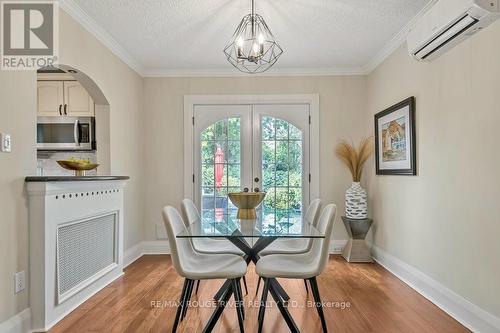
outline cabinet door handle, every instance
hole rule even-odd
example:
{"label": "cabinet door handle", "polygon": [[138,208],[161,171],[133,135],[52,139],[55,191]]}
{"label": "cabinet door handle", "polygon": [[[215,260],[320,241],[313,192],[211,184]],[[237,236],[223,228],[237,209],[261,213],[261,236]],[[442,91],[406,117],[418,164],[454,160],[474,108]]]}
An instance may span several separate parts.
{"label": "cabinet door handle", "polygon": [[63,105],[59,105],[59,113],[62,117],[62,110],[61,112],[62,106]]}
{"label": "cabinet door handle", "polygon": [[64,104],[64,114],[67,115],[67,104]]}

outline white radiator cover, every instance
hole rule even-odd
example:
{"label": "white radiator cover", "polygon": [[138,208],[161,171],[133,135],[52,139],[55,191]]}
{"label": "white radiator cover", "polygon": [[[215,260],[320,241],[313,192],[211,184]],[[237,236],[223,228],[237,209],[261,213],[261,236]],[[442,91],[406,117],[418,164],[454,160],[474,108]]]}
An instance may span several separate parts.
{"label": "white radiator cover", "polygon": [[30,304],[32,315],[32,330],[37,331],[47,331],[67,314],[105,286],[123,274],[123,190],[125,186],[125,180],[108,180],[102,181],[34,182],[26,183],[29,196],[30,270]]}
{"label": "white radiator cover", "polygon": [[116,253],[118,225],[117,212],[99,214],[99,215],[59,225],[57,228],[56,241],[56,266],[57,292],[57,304],[60,304],[115,267],[118,263],[118,258]]}

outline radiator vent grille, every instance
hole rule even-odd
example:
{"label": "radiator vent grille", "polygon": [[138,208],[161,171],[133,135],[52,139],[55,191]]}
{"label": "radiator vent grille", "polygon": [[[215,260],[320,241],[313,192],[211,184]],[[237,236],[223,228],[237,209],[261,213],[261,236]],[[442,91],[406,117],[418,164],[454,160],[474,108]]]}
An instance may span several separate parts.
{"label": "radiator vent grille", "polygon": [[92,218],[59,227],[57,231],[57,257],[58,279],[58,297],[75,289],[79,290],[85,287],[84,282],[95,275],[116,262],[115,243],[116,245],[116,234],[117,214],[114,213],[106,215]]}

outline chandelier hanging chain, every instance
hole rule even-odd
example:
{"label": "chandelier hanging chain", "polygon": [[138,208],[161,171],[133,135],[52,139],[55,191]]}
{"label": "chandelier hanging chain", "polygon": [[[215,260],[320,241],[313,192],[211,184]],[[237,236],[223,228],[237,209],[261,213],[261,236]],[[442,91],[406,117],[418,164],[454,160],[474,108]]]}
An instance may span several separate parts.
{"label": "chandelier hanging chain", "polygon": [[261,73],[271,68],[283,52],[263,18],[258,14],[255,13],[255,5],[254,0],[251,0],[251,13],[243,17],[232,38],[224,50],[227,60],[235,67],[239,70],[246,73]]}
{"label": "chandelier hanging chain", "polygon": [[251,11],[252,33],[252,39],[256,38],[255,37],[255,27],[254,29],[255,21],[255,17],[254,4],[254,0],[251,0]]}

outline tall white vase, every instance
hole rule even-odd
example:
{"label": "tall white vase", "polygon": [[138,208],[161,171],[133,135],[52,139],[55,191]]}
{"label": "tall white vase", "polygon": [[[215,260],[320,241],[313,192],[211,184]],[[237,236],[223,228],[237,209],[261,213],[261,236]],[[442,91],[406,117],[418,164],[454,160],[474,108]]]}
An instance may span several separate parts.
{"label": "tall white vase", "polygon": [[346,212],[346,217],[353,219],[363,219],[367,218],[367,194],[366,190],[362,188],[359,182],[353,182],[350,188],[346,190],[345,200]]}

